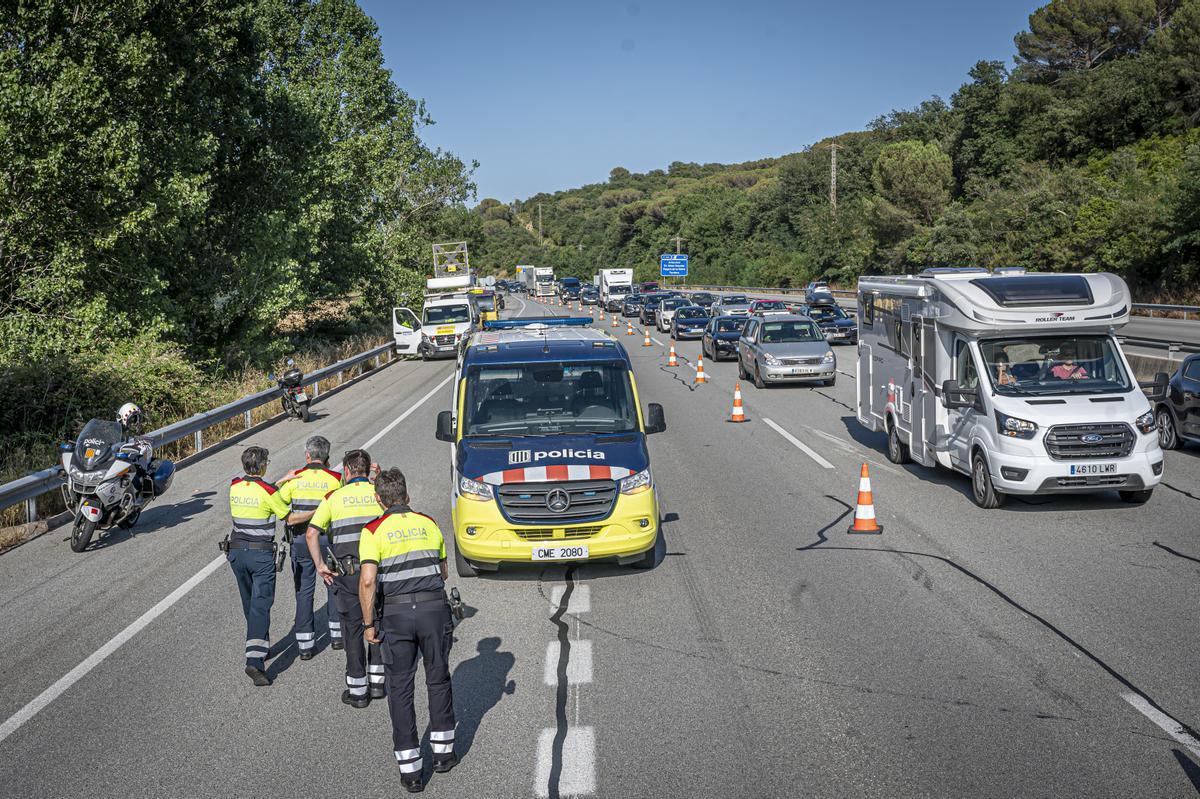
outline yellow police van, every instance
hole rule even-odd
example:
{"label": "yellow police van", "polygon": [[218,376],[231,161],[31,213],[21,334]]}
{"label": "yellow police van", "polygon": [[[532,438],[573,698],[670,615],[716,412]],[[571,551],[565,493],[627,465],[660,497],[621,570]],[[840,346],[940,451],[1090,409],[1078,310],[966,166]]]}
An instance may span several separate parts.
{"label": "yellow police van", "polygon": [[606,333],[589,328],[591,318],[552,318],[493,321],[470,337],[456,376],[455,410],[439,413],[436,438],[452,443],[453,517],[456,569],[463,578],[509,563],[611,559],[645,569],[654,566],[658,557],[659,513],[645,436],[666,430],[663,406],[650,402],[643,414],[629,356],[622,345]]}

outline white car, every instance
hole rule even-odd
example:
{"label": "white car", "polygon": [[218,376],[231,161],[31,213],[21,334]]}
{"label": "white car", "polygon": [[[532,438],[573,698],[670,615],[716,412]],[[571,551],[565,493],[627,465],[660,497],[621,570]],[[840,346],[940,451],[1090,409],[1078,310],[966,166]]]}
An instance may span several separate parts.
{"label": "white car", "polygon": [[655,310],[655,324],[659,331],[665,333],[670,330],[675,311],[690,304],[687,300],[679,297],[668,297],[660,302]]}

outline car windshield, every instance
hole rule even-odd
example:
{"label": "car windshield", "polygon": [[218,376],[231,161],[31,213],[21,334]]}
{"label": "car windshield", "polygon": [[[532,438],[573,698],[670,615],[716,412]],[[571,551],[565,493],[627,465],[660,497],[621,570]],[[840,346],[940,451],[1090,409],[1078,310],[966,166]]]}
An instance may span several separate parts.
{"label": "car windshield", "polygon": [[465,402],[466,436],[507,435],[542,435],[583,432],[606,433],[633,431],[637,429],[637,415],[626,365],[620,361],[572,363],[543,362],[509,365],[473,367],[468,374]]}
{"label": "car windshield", "polygon": [[1129,391],[1132,384],[1111,337],[1100,335],[1071,335],[1067,336],[1019,337],[980,341],[979,348],[992,384],[997,393],[1010,395],[1037,394],[1041,395],[1069,394],[1116,393]]}
{"label": "car windshield", "polygon": [[707,319],[708,315],[704,309],[697,307],[682,307],[675,314],[675,319]]}
{"label": "car windshield", "polygon": [[792,320],[794,321],[765,322],[762,327],[762,332],[760,340],[763,343],[793,343],[813,341],[824,341],[824,336],[813,323],[806,321]]}
{"label": "car windshield", "polygon": [[811,318],[818,321],[822,321],[848,318],[847,314],[840,306],[832,305],[826,305],[822,306],[811,306],[807,315]]}
{"label": "car windshield", "polygon": [[706,293],[697,293],[692,295],[693,301],[697,303],[710,303],[714,302],[714,298],[712,294]]}
{"label": "car windshield", "polygon": [[661,307],[665,310],[672,310],[683,307],[687,305],[687,301],[677,298],[668,298],[661,301]]}
{"label": "car windshield", "polygon": [[425,325],[453,324],[469,322],[471,318],[469,306],[465,305],[450,305],[448,306],[431,306],[424,309],[423,314],[423,320]]}
{"label": "car windshield", "polygon": [[608,285],[608,291],[610,295],[625,295],[631,293],[631,287],[627,285]]}
{"label": "car windshield", "polygon": [[744,295],[725,295],[722,299],[722,304],[747,304],[749,299]]}
{"label": "car windshield", "polygon": [[495,310],[494,296],[484,295],[476,297],[475,303],[482,312],[491,312]]}
{"label": "car windshield", "polygon": [[786,306],[781,301],[760,301],[755,304],[755,308],[758,310],[786,310]]}
{"label": "car windshield", "polygon": [[716,332],[740,332],[743,328],[745,323],[743,320],[725,319],[717,320]]}

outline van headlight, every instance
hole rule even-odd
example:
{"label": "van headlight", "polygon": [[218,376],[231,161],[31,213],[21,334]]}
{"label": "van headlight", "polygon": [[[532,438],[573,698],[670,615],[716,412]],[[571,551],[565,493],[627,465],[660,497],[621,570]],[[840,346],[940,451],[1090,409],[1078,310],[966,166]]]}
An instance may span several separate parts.
{"label": "van headlight", "polygon": [[1031,439],[1035,436],[1037,429],[1036,423],[1026,420],[1010,416],[999,411],[996,411],[997,428],[999,433],[1012,438]]}
{"label": "van headlight", "polygon": [[1150,434],[1155,432],[1157,428],[1155,416],[1153,410],[1150,410],[1135,419],[1135,424],[1142,434]]}
{"label": "van headlight", "polygon": [[467,499],[478,501],[489,501],[493,499],[493,490],[491,485],[483,482],[462,476],[460,478],[459,487],[460,495]]}
{"label": "van headlight", "polygon": [[763,360],[770,366],[777,366],[781,365],[781,361],[777,358],[769,353],[763,352]]}
{"label": "van headlight", "polygon": [[622,479],[619,484],[619,489],[622,494],[630,495],[644,492],[651,489],[651,477],[649,469],[645,469]]}

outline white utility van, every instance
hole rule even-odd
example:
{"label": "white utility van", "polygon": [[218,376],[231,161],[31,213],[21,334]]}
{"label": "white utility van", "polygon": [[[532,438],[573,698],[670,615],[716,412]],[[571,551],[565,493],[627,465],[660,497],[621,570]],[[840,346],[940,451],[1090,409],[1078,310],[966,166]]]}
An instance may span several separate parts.
{"label": "white utility van", "polygon": [[[1162,478],[1164,465],[1151,404],[1113,335],[1130,317],[1130,294],[1123,280],[1112,274],[1042,274],[1009,269],[995,275],[983,269],[930,269],[916,276],[860,278],[858,286],[859,356],[857,370],[857,419],[870,430],[887,432],[889,460],[942,466],[970,475],[974,501],[983,508],[999,507],[1007,496],[1116,490],[1125,502],[1145,503]],[[1157,391],[1165,390],[1165,374],[1153,383]]]}
{"label": "white utility van", "polygon": [[473,282],[469,274],[453,277],[432,278],[426,281],[426,293],[420,317],[407,307],[393,308],[393,332],[397,355],[414,354],[425,360],[442,357],[457,357],[461,350],[461,345],[479,327],[479,311],[466,290]]}

